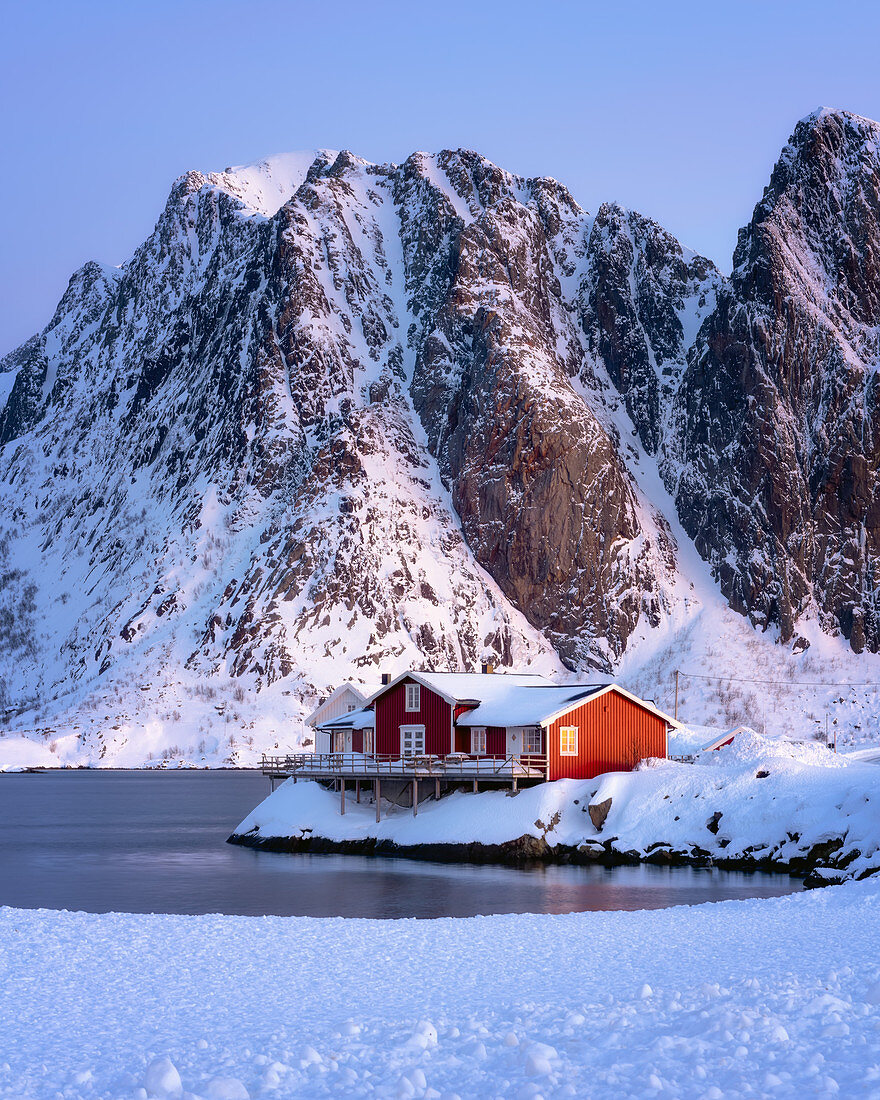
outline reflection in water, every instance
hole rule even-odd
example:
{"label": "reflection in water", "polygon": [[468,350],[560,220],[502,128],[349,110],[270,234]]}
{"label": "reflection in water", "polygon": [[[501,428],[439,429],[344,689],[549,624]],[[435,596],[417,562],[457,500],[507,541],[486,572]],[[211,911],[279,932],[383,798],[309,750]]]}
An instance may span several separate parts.
{"label": "reflection in water", "polygon": [[467,916],[494,913],[645,909],[737,898],[780,895],[800,889],[800,881],[786,877],[699,869],[644,866],[612,868],[540,865],[523,869],[339,856],[262,853],[225,844],[227,835],[268,792],[266,779],[254,772],[119,772],[79,771],[37,775],[0,775],[0,905],[92,911],[305,915],[309,916],[412,917]]}

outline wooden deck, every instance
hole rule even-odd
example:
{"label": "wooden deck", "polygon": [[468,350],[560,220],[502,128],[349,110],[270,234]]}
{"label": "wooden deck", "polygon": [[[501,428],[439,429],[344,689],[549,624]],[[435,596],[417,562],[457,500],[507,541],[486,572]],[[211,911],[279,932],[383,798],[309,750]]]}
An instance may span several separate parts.
{"label": "wooden deck", "polygon": [[473,780],[510,784],[514,779],[546,780],[548,761],[543,755],[493,757],[456,754],[441,756],[422,755],[410,756],[350,753],[302,753],[282,756],[263,756],[261,764],[264,775],[277,778],[338,779],[342,777],[369,780],[377,778],[410,781],[414,779]]}
{"label": "wooden deck", "polygon": [[408,785],[413,815],[417,814],[421,787],[427,784],[435,799],[440,799],[442,790],[469,784],[475,794],[482,787],[508,786],[515,792],[521,782],[531,785],[547,780],[549,763],[545,755],[492,757],[451,754],[444,756],[417,755],[412,756],[348,753],[302,753],[282,756],[263,756],[261,763],[263,774],[269,778],[273,791],[276,782],[291,779],[331,781],[340,793],[340,813],[345,814],[346,790],[352,780],[357,803],[361,801],[361,784],[369,784],[371,798],[376,807],[376,821],[381,819],[382,784]]}

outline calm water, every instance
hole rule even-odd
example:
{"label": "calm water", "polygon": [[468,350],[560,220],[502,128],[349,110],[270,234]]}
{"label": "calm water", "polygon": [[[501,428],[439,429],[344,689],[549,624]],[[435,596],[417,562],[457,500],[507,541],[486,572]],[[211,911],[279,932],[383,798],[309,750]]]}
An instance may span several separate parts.
{"label": "calm water", "polygon": [[788,893],[801,888],[799,880],[778,876],[686,868],[628,867],[615,869],[545,866],[527,869],[441,864],[356,857],[263,853],[228,845],[224,839],[268,791],[268,780],[253,772],[122,772],[74,771],[60,773],[0,775],[0,905],[92,911],[391,917],[467,916],[494,913],[638,909]]}

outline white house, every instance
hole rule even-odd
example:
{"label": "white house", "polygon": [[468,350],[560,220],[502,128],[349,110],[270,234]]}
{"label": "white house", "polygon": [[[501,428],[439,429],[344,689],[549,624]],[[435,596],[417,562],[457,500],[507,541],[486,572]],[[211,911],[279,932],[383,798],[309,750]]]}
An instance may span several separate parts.
{"label": "white house", "polygon": [[373,709],[368,706],[363,708],[359,708],[341,716],[322,723],[322,727],[316,731],[316,736],[321,734],[325,738],[329,736],[329,751],[333,753],[361,753],[370,754],[374,752],[375,715]]}
{"label": "white house", "polygon": [[350,682],[344,682],[319,704],[305,720],[305,724],[315,730],[315,752],[331,752],[331,736],[329,731],[317,728],[362,708],[372,693],[367,689],[359,687]]}

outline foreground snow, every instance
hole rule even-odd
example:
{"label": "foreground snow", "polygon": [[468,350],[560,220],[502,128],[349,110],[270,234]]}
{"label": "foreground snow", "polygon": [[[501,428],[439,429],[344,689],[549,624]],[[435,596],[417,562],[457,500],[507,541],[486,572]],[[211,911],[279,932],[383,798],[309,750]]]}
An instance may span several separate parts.
{"label": "foreground snow", "polygon": [[[837,868],[848,877],[858,877],[880,867],[880,771],[875,764],[839,755],[816,743],[792,744],[750,733],[738,735],[730,746],[700,755],[697,765],[653,760],[636,772],[612,773],[585,781],[562,780],[525,789],[512,798],[509,791],[453,794],[436,802],[423,802],[416,818],[407,810],[383,804],[383,819],[377,824],[373,805],[347,797],[345,816],[340,814],[339,796],[313,783],[287,781],[245,818],[235,832],[263,838],[315,836],[337,841],[377,839],[403,845],[434,844],[501,844],[526,836],[544,839],[549,846],[594,847],[609,843],[615,852],[645,856],[657,850],[726,859],[767,859],[785,865],[827,845],[818,865]],[[587,808],[611,800],[602,829],[595,829]]]}
{"label": "foreground snow", "polygon": [[646,912],[508,916],[428,921],[95,915],[1,909],[3,996],[0,1000],[0,1096],[13,1099],[190,1096],[216,1100],[252,1097],[507,1097],[618,1096],[698,1098],[880,1096],[880,887],[867,881],[781,898]]}

